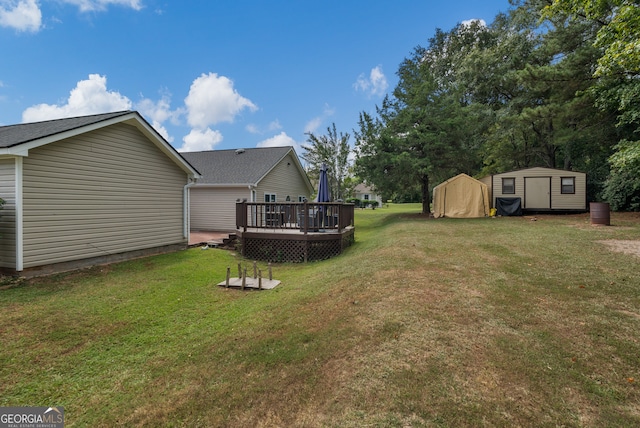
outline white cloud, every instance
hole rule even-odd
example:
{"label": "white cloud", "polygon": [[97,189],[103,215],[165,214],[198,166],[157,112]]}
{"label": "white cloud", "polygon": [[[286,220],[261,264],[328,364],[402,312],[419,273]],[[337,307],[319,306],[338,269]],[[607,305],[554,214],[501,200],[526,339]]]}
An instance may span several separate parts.
{"label": "white cloud", "polygon": [[183,138],[184,145],[177,151],[183,152],[202,151],[211,150],[224,139],[222,135],[219,131],[208,128],[205,130],[193,130]]}
{"label": "white cloud", "polygon": [[[254,124],[250,124],[245,127],[245,128],[249,133],[254,134],[263,134],[265,131],[261,129],[261,128]],[[277,120],[270,122],[267,126],[267,132],[273,132],[282,129],[282,125],[280,124],[278,120]]]}
{"label": "white cloud", "polygon": [[[5,27],[13,28],[19,31],[37,32],[42,29],[42,12],[38,0],[0,0],[0,26]],[[113,5],[127,7],[137,11],[143,8],[142,0],[59,0],[64,3],[77,6],[81,12],[105,11],[109,6]],[[51,19],[56,20],[56,18]]]}
{"label": "white cloud", "polygon": [[[128,97],[107,89],[107,78],[98,74],[90,74],[88,80],[79,81],[74,89],[70,91],[70,97],[61,105],[40,104],[27,108],[23,113],[22,118],[23,122],[31,122],[86,115],[128,110],[132,109],[132,102]],[[181,111],[171,111],[170,106],[170,94],[166,92],[161,95],[160,100],[156,101],[147,98],[143,98],[135,104],[135,108],[146,118],[161,136],[171,143],[175,140],[162,123],[169,119],[176,123]]]}
{"label": "white cloud", "polygon": [[261,133],[260,130],[257,125],[253,124],[250,124],[245,127],[245,128],[249,133],[254,134],[259,134]]}
{"label": "white cloud", "polygon": [[486,21],[485,21],[482,19],[468,19],[470,20],[465,20],[461,22],[461,25],[464,26],[470,26],[472,23],[477,22],[483,27],[486,27]]}
{"label": "white cloud", "polygon": [[274,120],[276,121],[271,122],[268,127],[269,131],[276,131],[282,129],[282,127],[278,120]]}
{"label": "white cloud", "polygon": [[143,6],[142,5],[142,0],[61,0],[65,3],[74,5],[78,7],[81,12],[100,11],[106,10],[108,6],[113,5],[128,7],[135,10],[141,10]]}
{"label": "white cloud", "polygon": [[371,70],[367,78],[364,73],[360,75],[354,85],[355,89],[366,93],[370,96],[383,96],[388,88],[388,82],[382,70],[382,66],[377,66]]}
{"label": "white cloud", "polygon": [[21,31],[35,32],[39,31],[42,25],[42,13],[36,0],[0,0],[0,26],[12,28]]}
{"label": "white cloud", "polygon": [[325,104],[323,112],[321,116],[316,117],[312,119],[305,125],[304,129],[304,133],[315,133],[323,121],[335,114],[335,109],[331,107],[327,104]]}
{"label": "white cloud", "polygon": [[[136,109],[156,130],[164,138],[171,144],[174,140],[165,126],[166,121],[178,126],[185,115],[192,129],[189,134],[183,137],[183,146],[180,151],[210,150],[224,139],[219,130],[211,130],[209,125],[222,121],[232,121],[239,112],[246,108],[253,110],[257,108],[252,102],[241,96],[234,90],[232,81],[225,77],[210,73],[195,79],[185,100],[185,106],[175,109],[171,109],[171,94],[165,89],[160,92],[160,99],[154,100],[141,96],[140,100],[134,103],[126,96],[107,88],[107,77],[97,74],[90,74],[86,80],[78,81],[75,87],[70,92],[68,98],[53,104],[43,103],[29,107],[22,112],[22,122],[32,122],[62,118]],[[267,126],[271,131],[282,128],[277,120]],[[258,128],[247,127],[250,131]]]}
{"label": "white cloud", "polygon": [[324,119],[321,117],[317,117],[307,122],[307,123],[304,128],[304,133],[315,133],[321,124]]}
{"label": "white cloud", "polygon": [[154,129],[169,143],[173,143],[174,139],[169,133],[167,129],[159,122],[155,120],[153,120],[151,124]]}
{"label": "white cloud", "polygon": [[262,141],[257,144],[257,147],[276,147],[291,146],[298,147],[297,142],[283,131],[279,134],[267,139]]}
{"label": "white cloud", "polygon": [[148,98],[143,97],[140,101],[136,103],[135,108],[144,116],[149,118],[153,121],[161,124],[170,119],[172,123],[176,124],[179,122],[179,118],[182,113],[181,109],[175,110],[171,110],[170,106],[171,102],[171,94],[166,90],[161,93],[161,97],[158,101],[154,101]]}
{"label": "white cloud", "polygon": [[131,101],[126,97],[117,92],[107,90],[106,83],[107,81],[106,76],[102,76],[98,74],[90,74],[88,80],[79,81],[74,89],[70,91],[69,98],[61,105],[40,104],[28,108],[23,112],[22,117],[23,122],[31,122],[78,116],[105,113],[119,111],[130,110],[132,105]]}
{"label": "white cloud", "polygon": [[233,122],[234,118],[245,108],[255,111],[258,107],[248,99],[241,96],[233,87],[233,81],[224,76],[219,76],[215,73],[203,74],[192,82],[188,96],[184,99],[187,110],[187,120],[189,125],[197,129],[203,129],[211,125],[221,122]]}

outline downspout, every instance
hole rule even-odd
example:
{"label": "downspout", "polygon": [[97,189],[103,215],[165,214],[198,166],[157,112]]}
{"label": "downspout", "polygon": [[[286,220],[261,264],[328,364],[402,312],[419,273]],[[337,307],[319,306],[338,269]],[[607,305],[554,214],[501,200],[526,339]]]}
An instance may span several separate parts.
{"label": "downspout", "polygon": [[193,178],[190,178],[190,182],[186,184],[183,188],[183,236],[188,242],[190,231],[190,204],[189,189],[196,184]]}
{"label": "downspout", "polygon": [[23,201],[23,157],[18,155],[15,159],[15,166],[14,170],[15,176],[15,231],[16,235],[15,240],[16,249],[15,258],[15,268],[18,272],[24,270],[24,253],[23,220],[24,216]]}
{"label": "downspout", "polygon": [[[257,191],[254,198],[254,193],[257,186],[253,184],[249,184],[248,186],[249,192],[249,196],[248,201],[253,202],[257,202]],[[257,218],[257,206],[253,206],[250,210],[251,214],[251,220],[252,224],[256,224]],[[249,215],[246,211],[244,215],[249,216]],[[246,232],[246,227],[244,231]]]}

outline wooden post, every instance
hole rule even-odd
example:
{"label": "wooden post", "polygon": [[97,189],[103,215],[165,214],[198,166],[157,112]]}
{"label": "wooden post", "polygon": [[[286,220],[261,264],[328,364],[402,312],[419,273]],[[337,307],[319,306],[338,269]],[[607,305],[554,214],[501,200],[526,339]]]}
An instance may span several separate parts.
{"label": "wooden post", "polygon": [[262,290],[262,273],[260,269],[258,272],[258,289],[261,290]]}
{"label": "wooden post", "polygon": [[246,200],[243,200],[242,205],[243,225],[243,232],[246,232],[247,230],[247,225],[248,221],[247,220],[248,216],[247,211],[247,205]]}
{"label": "wooden post", "polygon": [[272,276],[272,266],[270,262],[268,264],[268,268],[269,280],[271,281],[273,279]]}
{"label": "wooden post", "polygon": [[255,261],[253,261],[253,277],[254,279],[257,278],[257,262]]}
{"label": "wooden post", "polygon": [[230,267],[227,267],[226,277],[226,281],[225,285],[227,289],[228,288],[230,284]]}
{"label": "wooden post", "polygon": [[238,278],[242,278],[242,274],[241,265],[242,264],[238,263]]}
{"label": "wooden post", "polygon": [[306,235],[308,232],[308,214],[309,216],[308,207],[308,203],[306,199],[304,200],[303,209],[303,217],[302,215],[304,234]]}
{"label": "wooden post", "polygon": [[244,290],[246,286],[246,278],[247,270],[245,267],[244,271],[244,275],[242,277],[242,282],[241,289]]}

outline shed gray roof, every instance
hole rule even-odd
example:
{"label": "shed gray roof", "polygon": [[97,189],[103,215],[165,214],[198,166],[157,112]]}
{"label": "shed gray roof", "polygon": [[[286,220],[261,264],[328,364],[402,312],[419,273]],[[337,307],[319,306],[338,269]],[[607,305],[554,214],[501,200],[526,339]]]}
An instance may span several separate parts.
{"label": "shed gray roof", "polygon": [[291,146],[285,147],[255,148],[190,152],[182,152],[182,155],[204,176],[197,182],[205,184],[255,185],[289,153],[293,152],[296,159],[295,152]]}
{"label": "shed gray roof", "polygon": [[118,112],[52,120],[30,123],[25,123],[0,127],[0,148],[6,148],[29,142],[35,140],[90,125],[116,117],[126,115],[132,113],[131,111],[122,111]]}

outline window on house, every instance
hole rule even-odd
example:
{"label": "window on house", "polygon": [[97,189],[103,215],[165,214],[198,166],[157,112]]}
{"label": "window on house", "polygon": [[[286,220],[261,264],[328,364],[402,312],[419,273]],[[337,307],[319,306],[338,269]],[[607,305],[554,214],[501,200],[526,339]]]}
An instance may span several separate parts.
{"label": "window on house", "polygon": [[370,199],[370,195],[368,194],[364,194],[364,200],[368,200]]}
{"label": "window on house", "polygon": [[561,180],[561,193],[564,194],[575,194],[575,177],[562,177]]}
{"label": "window on house", "polygon": [[515,178],[502,178],[502,194],[515,194]]}
{"label": "window on house", "polygon": [[[265,203],[275,203],[276,201],[276,194],[265,193],[264,195],[264,199]],[[275,206],[267,205],[265,209],[266,212],[270,212],[274,210],[275,210]]]}

